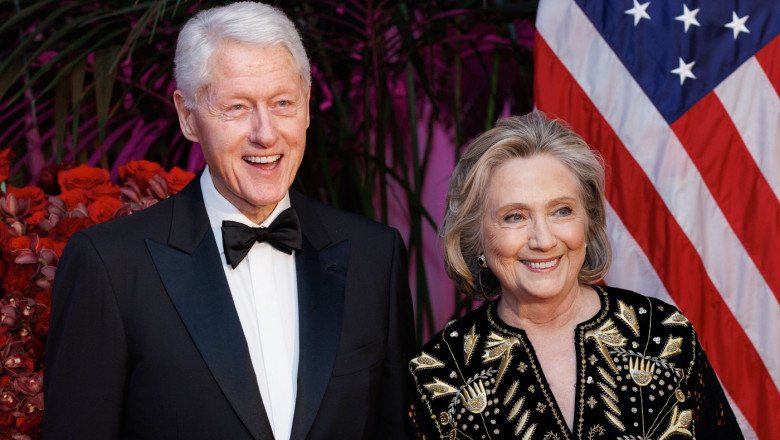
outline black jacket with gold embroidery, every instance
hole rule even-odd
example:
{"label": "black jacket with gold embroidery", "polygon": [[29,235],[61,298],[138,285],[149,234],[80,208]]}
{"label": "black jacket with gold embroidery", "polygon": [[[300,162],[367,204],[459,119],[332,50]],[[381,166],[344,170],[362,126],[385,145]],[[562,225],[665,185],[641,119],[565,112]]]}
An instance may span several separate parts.
{"label": "black jacket with gold embroidery", "polygon": [[417,388],[414,418],[420,432],[430,439],[584,439],[657,440],[693,438],[702,440],[743,438],[730,406],[690,323],[673,305],[629,291],[605,286],[596,286],[602,309],[592,318],[578,325],[575,332],[577,363],[577,384],[573,433],[566,425],[529,340],[523,330],[511,327],[500,320],[496,311],[498,300],[486,303],[462,319],[451,322],[425,345],[422,350],[409,364]]}

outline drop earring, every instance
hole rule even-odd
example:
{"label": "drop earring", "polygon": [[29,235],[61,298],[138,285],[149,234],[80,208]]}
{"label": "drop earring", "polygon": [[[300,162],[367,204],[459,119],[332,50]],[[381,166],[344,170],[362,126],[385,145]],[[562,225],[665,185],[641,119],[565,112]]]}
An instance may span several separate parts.
{"label": "drop earring", "polygon": [[485,255],[484,253],[480,253],[478,257],[478,263],[480,267],[487,268],[488,266]]}

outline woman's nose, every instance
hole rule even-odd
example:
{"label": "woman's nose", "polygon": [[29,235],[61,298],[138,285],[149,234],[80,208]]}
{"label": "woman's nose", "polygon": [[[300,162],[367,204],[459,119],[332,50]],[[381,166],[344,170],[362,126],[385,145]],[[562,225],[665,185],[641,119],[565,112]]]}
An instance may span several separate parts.
{"label": "woman's nose", "polygon": [[534,221],[529,232],[530,234],[528,242],[529,247],[536,249],[545,250],[552,248],[555,244],[556,240],[548,222],[541,220],[543,221]]}

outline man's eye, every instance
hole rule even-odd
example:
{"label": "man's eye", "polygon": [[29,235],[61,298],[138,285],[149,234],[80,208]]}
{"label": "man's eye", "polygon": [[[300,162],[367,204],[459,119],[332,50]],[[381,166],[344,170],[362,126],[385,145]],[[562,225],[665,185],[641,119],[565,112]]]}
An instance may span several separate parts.
{"label": "man's eye", "polygon": [[286,107],[290,105],[290,101],[286,100],[282,100],[277,103],[277,106],[282,107]]}
{"label": "man's eye", "polygon": [[556,212],[557,215],[562,216],[566,216],[570,215],[573,211],[570,207],[560,207]]}

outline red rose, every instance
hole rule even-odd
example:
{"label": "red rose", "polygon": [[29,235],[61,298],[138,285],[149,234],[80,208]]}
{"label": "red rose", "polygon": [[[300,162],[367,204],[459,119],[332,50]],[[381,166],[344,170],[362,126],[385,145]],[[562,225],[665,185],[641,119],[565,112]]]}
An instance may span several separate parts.
{"label": "red rose", "polygon": [[91,219],[83,218],[64,218],[59,220],[52,230],[49,231],[49,237],[58,240],[66,240],[78,231],[94,224],[94,223]]}
{"label": "red rose", "polygon": [[88,200],[87,194],[87,190],[79,188],[70,190],[63,191],[58,197],[65,202],[68,210],[70,211],[78,207],[78,204],[81,203],[86,204]]}
{"label": "red rose", "polygon": [[48,217],[44,211],[35,211],[28,217],[26,221],[28,225],[37,225],[42,221]]}
{"label": "red rose", "polygon": [[31,240],[29,236],[23,236],[19,237],[13,237],[8,240],[7,245],[8,250],[12,252],[21,250],[30,249]]}
{"label": "red rose", "polygon": [[172,195],[176,194],[178,192],[182,189],[195,177],[195,173],[188,171],[183,170],[177,167],[174,167],[164,176],[169,188]]}
{"label": "red rose", "polygon": [[102,183],[109,181],[109,174],[106,170],[86,165],[80,165],[74,168],[66,170],[61,170],[58,175],[58,182],[63,191],[79,189],[89,190]]}
{"label": "red rose", "polygon": [[70,169],[76,166],[76,163],[69,161],[64,161],[60,163],[53,163],[43,168],[39,175],[37,186],[43,190],[46,195],[55,196],[60,194],[62,190],[58,182],[58,175],[60,171]]}
{"label": "red rose", "polygon": [[142,160],[138,161],[129,161],[126,165],[118,167],[120,176],[123,181],[131,181],[137,184],[141,189],[144,194],[149,186],[148,184],[149,180],[155,175],[163,173],[162,167],[157,163],[146,160]]}
{"label": "red rose", "polygon": [[88,207],[90,219],[96,223],[100,223],[113,218],[118,210],[123,207],[123,203],[114,198],[102,197],[92,202]]}
{"label": "red rose", "polygon": [[10,160],[13,156],[12,150],[10,149],[0,150],[0,183],[8,179],[10,172]]}
{"label": "red rose", "polygon": [[13,264],[3,278],[2,283],[2,288],[8,293],[23,292],[29,290],[32,285],[32,279],[38,269],[38,265],[19,265]]}
{"label": "red rose", "polygon": [[13,194],[19,200],[28,200],[29,206],[29,212],[33,213],[43,211],[46,204],[46,198],[42,190],[35,186],[30,186],[19,188],[9,185],[7,188],[7,194]]}
{"label": "red rose", "polygon": [[120,190],[118,186],[110,182],[104,182],[100,184],[87,191],[86,196],[91,200],[95,200],[102,197],[108,197],[118,199],[120,195]]}

